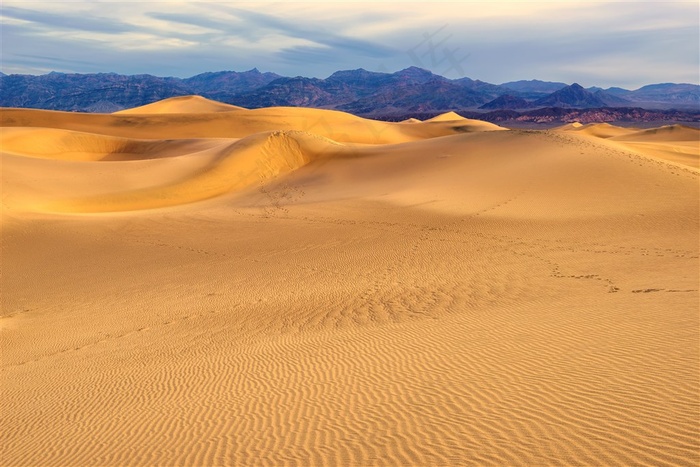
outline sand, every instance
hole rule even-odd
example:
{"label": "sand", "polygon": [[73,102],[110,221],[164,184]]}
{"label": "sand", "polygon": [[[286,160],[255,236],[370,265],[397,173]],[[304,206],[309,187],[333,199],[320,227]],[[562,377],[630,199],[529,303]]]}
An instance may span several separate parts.
{"label": "sand", "polygon": [[248,110],[188,96],[105,116],[21,109],[2,109],[2,283],[1,462],[3,466],[222,465],[697,465],[700,461],[700,340],[698,276],[698,130],[673,126],[650,131],[604,125],[572,125],[549,131],[509,130],[450,114],[423,122],[382,123],[332,111],[290,108]]}

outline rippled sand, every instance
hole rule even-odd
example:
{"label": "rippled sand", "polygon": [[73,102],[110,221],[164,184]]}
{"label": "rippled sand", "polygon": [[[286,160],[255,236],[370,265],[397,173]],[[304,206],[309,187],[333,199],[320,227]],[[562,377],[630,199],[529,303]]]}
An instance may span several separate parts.
{"label": "rippled sand", "polygon": [[570,125],[550,131],[516,131],[448,114],[426,122],[382,123],[331,111],[291,108],[249,110],[187,96],[108,116],[6,108],[0,111],[2,164],[2,358],[0,418],[2,466],[137,465],[697,465],[700,461],[700,381],[698,261],[698,130],[680,126],[641,131],[605,125]]}

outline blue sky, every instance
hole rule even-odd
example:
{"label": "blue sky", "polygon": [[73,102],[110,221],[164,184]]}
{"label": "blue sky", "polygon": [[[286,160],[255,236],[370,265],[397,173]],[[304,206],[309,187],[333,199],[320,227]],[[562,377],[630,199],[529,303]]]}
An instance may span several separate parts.
{"label": "blue sky", "polygon": [[207,71],[231,70],[242,71],[254,68],[290,76],[326,77],[336,70],[361,68],[390,72],[416,65],[451,78],[467,77],[497,83],[520,79],[537,79],[633,89],[653,82],[699,82],[700,10],[697,2],[583,2],[573,1],[539,2],[510,1],[482,2],[318,2],[122,1],[63,1],[2,0],[2,69],[3,73],[108,72],[186,77]]}

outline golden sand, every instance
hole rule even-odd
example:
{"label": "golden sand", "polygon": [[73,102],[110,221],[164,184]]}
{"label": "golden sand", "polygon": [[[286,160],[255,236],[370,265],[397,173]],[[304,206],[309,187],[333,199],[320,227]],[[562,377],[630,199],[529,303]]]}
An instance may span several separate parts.
{"label": "golden sand", "polygon": [[450,113],[424,122],[383,123],[332,111],[292,108],[246,109],[187,96],[105,116],[9,108],[0,110],[2,166],[1,464],[5,466],[218,465],[697,465],[700,461],[700,341],[698,275],[698,130],[679,126],[643,130],[601,125],[570,125],[550,131],[511,131]]}

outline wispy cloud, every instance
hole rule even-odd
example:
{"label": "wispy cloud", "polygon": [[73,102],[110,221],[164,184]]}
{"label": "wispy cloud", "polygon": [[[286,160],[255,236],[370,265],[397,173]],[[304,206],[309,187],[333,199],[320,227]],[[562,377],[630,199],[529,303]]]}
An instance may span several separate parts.
{"label": "wispy cloud", "polygon": [[337,69],[358,68],[391,71],[411,66],[422,66],[451,77],[468,76],[495,83],[527,77],[593,85],[619,85],[629,87],[657,81],[698,81],[699,8],[697,2],[500,2],[400,3],[377,1],[373,3],[246,3],[150,1],[123,2],[80,1],[47,3],[28,0],[4,0],[0,7],[2,18],[2,71],[36,73],[48,70],[86,72],[108,71],[187,76],[210,70],[259,68],[283,74],[325,77]]}
{"label": "wispy cloud", "polygon": [[120,21],[112,19],[89,15],[79,15],[65,14],[67,12],[55,13],[9,6],[3,6],[1,11],[3,16],[11,18],[23,20],[29,23],[28,27],[36,28],[96,32],[108,34],[120,33],[133,31],[134,27]]}

